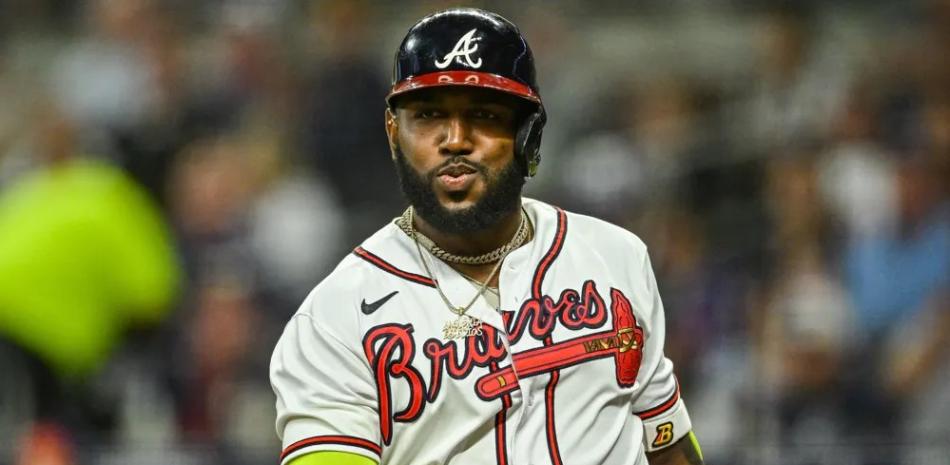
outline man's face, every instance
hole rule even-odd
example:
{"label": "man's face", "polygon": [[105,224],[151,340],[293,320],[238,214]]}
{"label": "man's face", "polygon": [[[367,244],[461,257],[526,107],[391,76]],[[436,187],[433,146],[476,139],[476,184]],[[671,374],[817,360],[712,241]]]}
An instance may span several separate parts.
{"label": "man's face", "polygon": [[525,175],[514,157],[514,138],[519,111],[519,99],[492,90],[458,87],[442,87],[415,91],[397,99],[395,114],[387,114],[386,126],[403,192],[422,217],[442,232],[461,233],[483,230],[493,225],[518,207]]}

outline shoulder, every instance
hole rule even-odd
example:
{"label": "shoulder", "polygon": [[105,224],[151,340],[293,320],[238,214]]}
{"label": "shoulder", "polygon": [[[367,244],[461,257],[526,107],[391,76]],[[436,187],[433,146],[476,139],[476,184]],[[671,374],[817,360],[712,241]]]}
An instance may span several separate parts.
{"label": "shoulder", "polygon": [[333,271],[315,286],[307,296],[297,313],[313,317],[322,316],[323,308],[319,303],[324,302],[333,302],[338,309],[348,307],[356,301],[358,291],[366,278],[364,268],[358,259],[351,252],[335,267]]}
{"label": "shoulder", "polygon": [[354,334],[358,332],[362,322],[360,309],[367,292],[375,297],[374,289],[388,289],[413,284],[411,279],[424,279],[413,271],[406,271],[413,262],[412,257],[400,230],[394,225],[389,223],[345,256],[333,270],[308,294],[295,316],[304,315],[320,325],[330,327],[349,326],[341,329]]}
{"label": "shoulder", "polygon": [[292,319],[301,324],[302,319],[317,329],[328,331],[341,338],[348,335],[355,335],[359,333],[358,307],[359,303],[358,289],[365,278],[357,259],[352,254],[348,254],[338,265],[335,269],[312,289],[302,302]]}
{"label": "shoulder", "polygon": [[598,218],[587,215],[566,211],[558,207],[534,199],[525,199],[525,207],[536,212],[532,216],[538,219],[538,227],[557,227],[553,224],[561,214],[566,225],[568,243],[604,254],[619,254],[628,259],[633,257],[642,258],[647,255],[647,246],[637,235],[621,227]]}
{"label": "shoulder", "polygon": [[349,315],[355,316],[359,304],[361,292],[373,279],[373,267],[357,253],[369,242],[388,228],[384,227],[359,247],[347,253],[330,273],[323,278],[308,294],[294,316],[305,316],[318,321],[334,320],[339,321]]}
{"label": "shoulder", "polygon": [[638,255],[646,255],[647,245],[634,233],[619,226],[591,216],[575,213],[568,213],[569,222],[574,226],[573,230],[581,240],[592,241],[607,249],[625,250]]}

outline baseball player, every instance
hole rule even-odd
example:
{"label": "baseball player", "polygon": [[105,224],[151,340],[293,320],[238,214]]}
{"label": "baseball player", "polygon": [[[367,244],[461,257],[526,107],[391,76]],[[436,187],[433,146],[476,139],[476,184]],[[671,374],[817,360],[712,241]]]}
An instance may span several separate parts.
{"label": "baseball player", "polygon": [[664,313],[645,246],[636,236],[618,227],[521,196],[522,185],[537,169],[545,113],[536,83],[532,52],[516,27],[499,15],[475,9],[454,9],[427,16],[412,27],[398,49],[385,123],[392,155],[409,209],[360,245],[312,291],[287,326],[273,354],[270,375],[277,398],[277,431],[283,442],[282,465],[443,464],[692,464],[703,463],[670,361],[663,355]]}

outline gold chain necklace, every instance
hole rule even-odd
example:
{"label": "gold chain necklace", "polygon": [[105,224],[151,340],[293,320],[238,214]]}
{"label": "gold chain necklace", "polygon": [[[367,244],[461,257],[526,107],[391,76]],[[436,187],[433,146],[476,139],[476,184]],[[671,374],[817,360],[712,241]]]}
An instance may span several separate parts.
{"label": "gold chain necklace", "polygon": [[441,288],[440,284],[435,278],[423,254],[419,238],[420,234],[414,230],[412,219],[413,215],[412,207],[409,207],[407,217],[408,233],[415,244],[421,261],[426,273],[435,284],[436,289],[446,306],[458,317],[454,320],[446,322],[443,327],[443,338],[448,340],[459,339],[471,336],[478,336],[482,334],[482,320],[465,314],[484,293],[495,275],[499,270],[504,259],[510,251],[515,249],[523,244],[526,235],[519,240],[521,230],[527,230],[527,216],[522,209],[519,231],[512,240],[501,248],[503,252],[487,279],[483,282],[475,295],[465,307],[453,305]]}
{"label": "gold chain necklace", "polygon": [[412,216],[415,210],[410,206],[395,222],[405,233],[417,241],[433,255],[443,261],[454,264],[479,265],[494,263],[502,259],[504,254],[524,243],[531,231],[524,211],[522,208],[522,222],[509,243],[487,253],[475,256],[465,256],[453,254],[436,245],[431,239],[415,231],[412,225]]}

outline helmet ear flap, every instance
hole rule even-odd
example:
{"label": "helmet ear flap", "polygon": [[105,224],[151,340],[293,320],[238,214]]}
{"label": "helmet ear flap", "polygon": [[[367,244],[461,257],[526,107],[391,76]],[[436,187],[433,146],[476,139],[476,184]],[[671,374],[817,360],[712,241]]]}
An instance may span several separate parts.
{"label": "helmet ear flap", "polygon": [[527,115],[522,122],[517,131],[515,139],[515,154],[518,158],[520,162],[526,177],[533,177],[536,173],[541,157],[540,150],[540,146],[543,127],[546,122],[546,113],[542,105],[538,105],[538,109]]}

